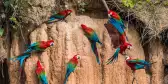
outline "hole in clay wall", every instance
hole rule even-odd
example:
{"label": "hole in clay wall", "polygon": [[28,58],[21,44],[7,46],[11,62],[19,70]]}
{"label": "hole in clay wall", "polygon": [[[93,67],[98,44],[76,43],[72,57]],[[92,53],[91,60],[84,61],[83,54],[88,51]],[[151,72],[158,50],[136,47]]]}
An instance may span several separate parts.
{"label": "hole in clay wall", "polygon": [[111,41],[113,48],[116,48],[120,46],[118,45],[122,44],[120,42],[120,38],[119,40],[120,36],[119,32],[113,27],[114,26],[109,23],[105,24],[104,24],[108,32],[111,39]]}
{"label": "hole in clay wall", "polygon": [[168,73],[168,65],[164,65],[164,75],[165,77]]}
{"label": "hole in clay wall", "polygon": [[5,59],[4,62],[0,62],[0,84],[9,84],[9,76],[8,72],[7,59]]}

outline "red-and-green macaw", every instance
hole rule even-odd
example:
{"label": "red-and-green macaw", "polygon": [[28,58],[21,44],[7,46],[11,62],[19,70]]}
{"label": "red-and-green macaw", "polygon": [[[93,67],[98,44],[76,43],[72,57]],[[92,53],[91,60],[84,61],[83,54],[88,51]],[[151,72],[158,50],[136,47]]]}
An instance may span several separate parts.
{"label": "red-and-green macaw", "polygon": [[54,45],[54,41],[53,40],[49,40],[47,41],[43,41],[35,42],[29,45],[28,48],[24,53],[31,53],[33,51],[43,51],[47,48]]}
{"label": "red-and-green macaw", "polygon": [[64,10],[56,14],[54,14],[51,16],[50,17],[48,21],[48,23],[50,23],[61,20],[65,20],[66,17],[72,13],[72,10]]}
{"label": "red-and-green macaw", "polygon": [[49,40],[47,41],[41,41],[32,43],[29,47],[28,45],[28,49],[22,54],[16,57],[10,58],[10,60],[17,61],[17,59],[20,63],[20,69],[19,69],[21,72],[23,65],[23,64],[26,58],[30,57],[32,51],[38,51],[36,52],[43,51],[47,48],[54,45],[54,41],[53,40]]}
{"label": "red-and-green macaw", "polygon": [[[112,17],[109,19],[107,24],[112,24],[113,25],[115,29],[117,29],[120,34],[121,37],[120,38],[121,42],[124,43],[123,41],[127,41],[128,39],[126,35],[125,28],[123,21],[119,15],[115,12],[111,10],[109,10],[108,13],[109,17],[110,16]],[[105,26],[106,28],[106,23]],[[124,37],[124,38],[123,39],[123,37]]]}
{"label": "red-and-green macaw", "polygon": [[48,82],[46,74],[44,69],[42,65],[38,59],[37,63],[37,67],[35,71],[38,77],[42,84],[48,84]]}
{"label": "red-and-green macaw", "polygon": [[121,46],[117,48],[113,56],[108,59],[107,64],[111,64],[112,62],[117,61],[118,57],[118,54],[121,53],[122,55],[125,54],[125,50],[127,49],[131,49],[132,45],[129,43],[125,43],[121,45],[119,45]]}
{"label": "red-and-green macaw", "polygon": [[96,57],[97,63],[100,64],[100,62],[97,49],[96,44],[97,41],[99,44],[102,44],[99,39],[98,36],[95,31],[91,28],[86,26],[87,25],[81,24],[81,26],[83,30],[84,31],[86,36],[89,40],[91,43],[91,47]]}
{"label": "red-and-green macaw", "polygon": [[151,65],[151,63],[144,60],[138,59],[133,59],[129,56],[125,56],[126,60],[126,64],[130,67],[133,72],[137,71],[135,70],[144,69],[149,69]]}
{"label": "red-and-green macaw", "polygon": [[129,56],[126,55],[125,57],[126,59],[126,64],[131,68],[133,75],[133,79],[132,84],[134,81],[135,79],[136,81],[135,76],[135,71],[141,69],[147,69],[148,72],[146,72],[150,75],[152,75],[152,74],[149,69],[150,69],[150,68],[153,63],[148,62],[144,60],[138,59],[133,59]]}
{"label": "red-and-green macaw", "polygon": [[79,55],[76,55],[71,59],[70,60],[67,64],[65,77],[64,84],[66,84],[67,81],[69,76],[71,73],[72,71],[73,73],[79,61],[80,57]]}

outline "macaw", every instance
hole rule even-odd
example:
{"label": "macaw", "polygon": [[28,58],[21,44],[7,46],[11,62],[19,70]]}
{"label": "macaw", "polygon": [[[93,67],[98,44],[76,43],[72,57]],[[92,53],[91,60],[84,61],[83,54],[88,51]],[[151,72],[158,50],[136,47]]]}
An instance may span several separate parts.
{"label": "macaw", "polygon": [[[120,30],[122,31],[126,28],[122,19],[119,15],[120,14],[118,14],[114,11],[110,10],[109,9],[108,14],[110,17],[111,15],[110,22],[113,21],[118,24],[116,25],[118,26],[114,26],[119,29],[116,30],[120,29],[118,30],[122,29]],[[124,33],[124,32],[120,32],[123,33]]]}
{"label": "macaw", "polygon": [[[115,29],[117,29],[120,34],[120,38],[121,42],[122,43],[126,42],[128,39],[126,35],[125,28],[125,26],[122,19],[121,18],[117,13],[111,10],[109,12],[108,10],[108,15],[112,17],[109,19],[107,24],[112,24]],[[106,25],[105,23],[105,27],[108,29]]]}
{"label": "macaw", "polygon": [[19,71],[22,72],[23,66],[23,64],[26,58],[30,57],[30,53],[25,53],[27,54],[23,54],[16,57],[10,58],[10,60],[14,61],[14,62],[18,60],[20,63]]}
{"label": "macaw", "polygon": [[117,48],[113,56],[109,58],[107,62],[105,63],[109,64],[113,63],[111,62],[117,61],[118,57],[118,54],[121,53],[123,55],[124,54],[126,49],[131,49],[132,45],[129,43],[125,43],[121,45],[119,45],[121,46]]}
{"label": "macaw", "polygon": [[[132,84],[133,84],[133,83],[135,79],[137,83],[137,80],[135,78],[135,71],[141,69],[147,69],[147,74],[152,75],[151,71],[150,73],[150,68],[153,63],[148,62],[144,60],[137,59],[133,59],[129,56],[126,55],[125,57],[126,61],[126,64],[131,68],[133,75],[133,79]],[[155,62],[154,61],[154,63],[155,63]]]}
{"label": "macaw", "polygon": [[48,82],[46,74],[44,68],[43,69],[42,65],[38,59],[37,63],[37,67],[35,71],[38,77],[42,84],[48,84]]}
{"label": "macaw", "polygon": [[91,46],[92,50],[94,53],[96,57],[97,63],[100,64],[100,62],[97,49],[96,42],[99,42],[97,43],[102,44],[99,39],[98,36],[95,31],[91,28],[90,28],[83,24],[81,24],[81,26],[83,30],[84,31],[86,36],[89,40],[91,42]]}
{"label": "macaw", "polygon": [[20,69],[18,70],[22,71],[22,67],[24,62],[26,58],[30,57],[32,51],[43,51],[47,48],[54,45],[54,41],[53,40],[49,40],[47,41],[41,41],[32,43],[29,47],[28,45],[28,49],[22,54],[16,57],[10,58],[10,60],[15,61],[17,61],[17,59],[20,63]]}
{"label": "macaw", "polygon": [[29,45],[28,48],[24,53],[31,53],[33,51],[43,51],[47,48],[54,45],[54,41],[53,40],[49,40],[47,41],[43,41],[35,42]]}
{"label": "macaw", "polygon": [[133,59],[129,56],[125,56],[126,60],[126,64],[130,67],[133,72],[137,71],[135,70],[144,69],[149,69],[151,65],[151,63],[144,60],[138,59]]}
{"label": "macaw", "polygon": [[64,84],[66,84],[67,81],[69,76],[70,76],[71,72],[75,72],[74,71],[79,61],[80,57],[79,55],[76,55],[71,59],[70,60],[67,64],[65,77]]}
{"label": "macaw", "polygon": [[64,10],[56,14],[54,14],[51,16],[50,17],[48,21],[48,23],[50,23],[61,20],[65,20],[66,17],[72,13],[72,10]]}

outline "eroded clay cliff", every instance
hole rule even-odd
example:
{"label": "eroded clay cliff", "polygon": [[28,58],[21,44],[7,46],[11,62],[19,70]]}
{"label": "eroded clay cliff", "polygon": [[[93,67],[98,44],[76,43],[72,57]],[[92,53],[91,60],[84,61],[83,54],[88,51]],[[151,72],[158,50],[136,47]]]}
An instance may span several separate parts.
{"label": "eroded clay cliff", "polygon": [[[23,24],[24,26],[23,30],[25,37],[27,43],[32,43],[38,41],[53,39],[55,43],[53,47],[46,49],[45,52],[39,53],[33,53],[30,58],[26,59],[24,66],[24,72],[22,73],[18,72],[19,66],[19,62],[14,62],[10,61],[8,62],[9,70],[10,84],[20,84],[24,83],[29,84],[38,84],[39,82],[35,72],[37,60],[41,60],[42,63],[45,68],[49,82],[49,84],[63,84],[65,73],[66,68],[66,64],[69,60],[71,58],[76,54],[81,54],[81,59],[74,73],[71,74],[68,80],[68,84],[131,84],[133,76],[131,71],[129,67],[125,64],[125,60],[124,56],[120,55],[118,60],[115,64],[106,65],[105,63],[110,56],[112,56],[115,51],[114,46],[111,40],[116,38],[113,33],[108,33],[106,28],[104,27],[104,23],[106,23],[108,19],[102,19],[102,15],[107,12],[97,11],[102,13],[88,13],[85,15],[76,15],[76,10],[74,10],[72,16],[68,16],[67,22],[62,21],[50,24],[46,24],[42,21],[46,21],[50,15],[52,9],[55,9],[52,7],[56,4],[54,0],[47,1],[45,0],[40,1],[38,0],[33,1],[29,0],[24,2],[21,6],[24,10],[20,9],[20,15],[22,19],[27,25]],[[138,84],[150,84],[148,83],[157,84],[167,84],[166,82],[167,77],[164,73],[164,69],[167,64],[165,59],[167,54],[165,52],[163,55],[163,48],[161,44],[158,40],[153,40],[153,43],[147,44],[144,46],[141,45],[140,36],[139,32],[137,32],[137,26],[132,22],[127,30],[127,33],[129,41],[133,46],[133,50],[127,51],[129,55],[133,57],[133,58],[137,58],[146,59],[156,63],[152,65],[152,69],[151,70],[153,74],[151,77],[145,73],[145,70],[138,70],[136,73],[136,77]],[[90,43],[82,31],[80,25],[85,24],[95,30],[103,44],[102,46],[97,44],[98,47],[99,57],[101,60],[101,65],[97,64],[95,57],[91,49]],[[18,55],[24,51],[26,47],[22,35],[17,38],[13,38],[11,43],[10,52],[8,57],[13,57]],[[142,22],[147,23],[150,17],[148,19],[144,19],[144,17],[141,17],[141,13],[148,15],[152,13],[150,13],[141,11],[136,14]],[[98,5],[93,6],[92,4],[87,7],[95,9],[99,9],[97,8],[103,7],[100,1]],[[163,17],[167,15],[162,9]],[[167,21],[165,21],[160,25],[164,26]],[[94,0],[93,0],[89,3],[94,3]],[[159,7],[157,10],[160,11]],[[164,58],[164,65],[163,61]]]}

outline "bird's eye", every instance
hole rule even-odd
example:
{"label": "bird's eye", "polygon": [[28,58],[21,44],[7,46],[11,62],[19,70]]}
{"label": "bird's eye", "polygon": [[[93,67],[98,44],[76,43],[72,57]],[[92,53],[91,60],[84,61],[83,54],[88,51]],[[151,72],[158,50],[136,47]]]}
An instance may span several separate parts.
{"label": "bird's eye", "polygon": [[80,55],[77,55],[77,59],[80,59]]}
{"label": "bird's eye", "polygon": [[50,42],[50,46],[53,46],[54,45],[53,41],[51,44]]}

